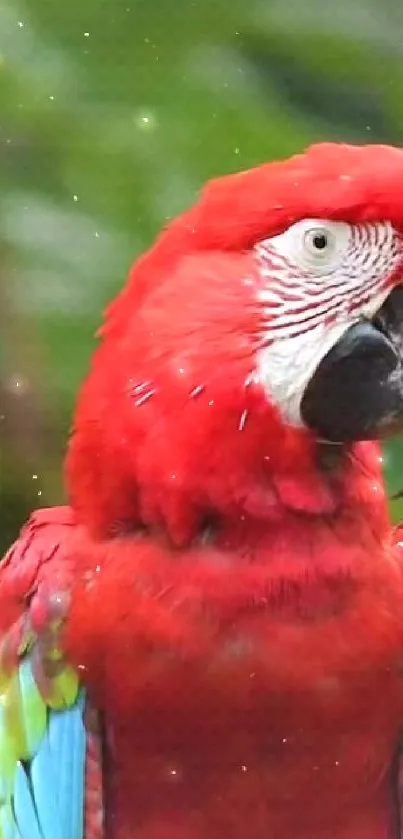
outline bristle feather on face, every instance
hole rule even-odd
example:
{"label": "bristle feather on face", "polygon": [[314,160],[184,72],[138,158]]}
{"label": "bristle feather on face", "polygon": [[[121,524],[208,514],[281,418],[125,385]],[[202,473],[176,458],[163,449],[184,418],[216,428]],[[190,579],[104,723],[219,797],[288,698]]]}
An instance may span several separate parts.
{"label": "bristle feather on face", "polygon": [[306,385],[320,362],[351,325],[363,319],[371,319],[383,303],[397,279],[403,275],[403,239],[389,222],[367,223],[358,225],[319,219],[307,219],[292,225],[283,233],[259,243],[254,248],[263,285],[259,292],[259,299],[263,307],[266,326],[264,348],[259,355],[258,370],[269,396],[276,404],[285,420],[294,425],[301,425],[300,402]]}

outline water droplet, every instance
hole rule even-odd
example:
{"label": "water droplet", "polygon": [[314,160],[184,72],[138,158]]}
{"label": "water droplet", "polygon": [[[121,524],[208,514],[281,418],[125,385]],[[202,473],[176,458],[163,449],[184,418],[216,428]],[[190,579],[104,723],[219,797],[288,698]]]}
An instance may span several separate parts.
{"label": "water droplet", "polygon": [[6,385],[9,391],[15,395],[21,396],[29,390],[29,384],[28,380],[19,374],[14,374],[16,375],[11,376],[7,382]]}
{"label": "water droplet", "polygon": [[171,767],[167,769],[168,780],[173,780],[171,781],[177,782],[181,781],[183,777],[183,772],[182,767],[178,767],[172,766]]}
{"label": "water droplet", "polygon": [[148,112],[144,112],[136,115],[135,120],[136,125],[139,129],[144,130],[150,131],[156,127],[156,121],[155,117],[152,113]]}

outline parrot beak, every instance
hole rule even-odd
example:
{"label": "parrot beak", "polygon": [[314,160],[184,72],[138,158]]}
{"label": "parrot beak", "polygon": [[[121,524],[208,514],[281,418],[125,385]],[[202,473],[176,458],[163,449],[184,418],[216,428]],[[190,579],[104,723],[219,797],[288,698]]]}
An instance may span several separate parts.
{"label": "parrot beak", "polygon": [[403,287],[397,287],[390,294],[372,320],[361,321],[351,326],[323,359],[306,387],[301,404],[301,416],[306,425],[323,440],[342,443],[387,437],[403,429]]}

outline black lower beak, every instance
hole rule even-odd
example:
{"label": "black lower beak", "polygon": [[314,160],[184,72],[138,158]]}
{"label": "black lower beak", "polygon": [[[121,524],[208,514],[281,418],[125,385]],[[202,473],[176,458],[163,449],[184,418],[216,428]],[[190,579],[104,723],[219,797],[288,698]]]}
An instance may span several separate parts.
{"label": "black lower beak", "polygon": [[340,340],[323,359],[307,386],[301,404],[301,418],[322,439],[332,442],[349,442],[382,437],[403,424],[403,288],[399,287],[391,293],[373,320],[360,322],[349,328]]}

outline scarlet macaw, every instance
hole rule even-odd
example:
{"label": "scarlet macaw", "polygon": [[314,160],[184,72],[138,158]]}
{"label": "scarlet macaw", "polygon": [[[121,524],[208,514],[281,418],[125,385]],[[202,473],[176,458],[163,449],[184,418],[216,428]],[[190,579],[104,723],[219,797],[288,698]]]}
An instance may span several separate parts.
{"label": "scarlet macaw", "polygon": [[388,517],[378,440],[400,429],[403,415],[403,151],[391,147],[320,144],[293,158],[213,181],[193,208],[173,222],[131,271],[127,286],[108,310],[99,345],[78,401],[65,469],[69,506],[36,511],[0,566],[0,839],[350,839],[403,839],[400,758],[403,723],[403,538]]}

